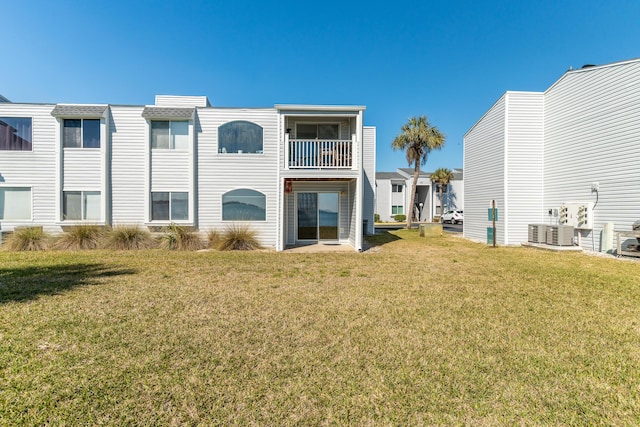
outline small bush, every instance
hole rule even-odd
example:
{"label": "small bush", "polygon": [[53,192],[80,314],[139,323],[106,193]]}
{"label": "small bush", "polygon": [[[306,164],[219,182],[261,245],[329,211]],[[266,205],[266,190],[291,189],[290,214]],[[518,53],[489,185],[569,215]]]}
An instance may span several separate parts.
{"label": "small bush", "polygon": [[209,230],[207,234],[208,248],[212,249],[216,249],[218,248],[223,237],[219,231],[214,229],[210,230]]}
{"label": "small bush", "polygon": [[402,214],[398,214],[394,216],[394,220],[397,222],[402,222],[406,221],[406,215]]}
{"label": "small bush", "polygon": [[141,228],[137,225],[133,225],[129,226],[125,225],[118,225],[107,232],[105,246],[110,249],[121,250],[130,250],[151,248],[155,246],[155,242],[148,231]]}
{"label": "small bush", "polygon": [[21,227],[16,229],[3,241],[2,249],[9,251],[37,251],[49,249],[50,237],[48,233],[44,232],[42,227]]}
{"label": "small bush", "polygon": [[225,231],[218,246],[220,250],[252,250],[261,249],[261,245],[257,238],[257,232],[251,229],[246,225],[232,225]]}
{"label": "small bush", "polygon": [[95,249],[99,247],[102,241],[103,233],[102,229],[96,225],[77,225],[66,228],[63,234],[58,237],[54,245],[54,249],[73,250],[86,250]]}
{"label": "small bush", "polygon": [[379,223],[380,221],[380,215],[376,213],[375,215],[374,213],[374,222]]}
{"label": "small bush", "polygon": [[160,246],[165,249],[190,251],[195,250],[202,249],[204,245],[197,233],[186,227],[174,224],[171,224],[165,229],[163,234],[160,239]]}

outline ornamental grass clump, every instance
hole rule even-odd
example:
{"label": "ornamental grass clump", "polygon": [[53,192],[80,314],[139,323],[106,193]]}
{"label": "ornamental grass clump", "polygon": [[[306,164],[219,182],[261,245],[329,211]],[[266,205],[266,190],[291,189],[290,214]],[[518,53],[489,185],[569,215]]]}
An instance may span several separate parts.
{"label": "ornamental grass clump", "polygon": [[219,250],[252,250],[261,249],[262,247],[257,237],[257,232],[246,225],[232,225],[225,231],[218,246]]}
{"label": "ornamental grass clump", "polygon": [[218,249],[219,246],[223,236],[221,234],[218,230],[212,229],[208,231],[207,236],[207,247],[210,249]]}
{"label": "ornamental grass clump", "polygon": [[2,245],[2,249],[8,251],[40,251],[48,249],[50,245],[50,235],[44,231],[42,227],[21,227],[15,229],[5,240]]}
{"label": "ornamental grass clump", "polygon": [[155,247],[156,243],[149,232],[141,228],[137,225],[118,225],[109,230],[105,239],[105,247],[110,249],[119,250],[129,250],[146,249]]}
{"label": "ornamental grass clump", "polygon": [[176,250],[190,251],[202,249],[204,245],[200,238],[196,232],[186,227],[174,224],[172,224],[165,228],[164,232],[160,238],[160,246],[165,249]]}
{"label": "ornamental grass clump", "polygon": [[100,226],[94,225],[77,225],[66,228],[63,234],[58,237],[54,245],[54,249],[73,250],[88,250],[97,248],[102,244],[103,232]]}

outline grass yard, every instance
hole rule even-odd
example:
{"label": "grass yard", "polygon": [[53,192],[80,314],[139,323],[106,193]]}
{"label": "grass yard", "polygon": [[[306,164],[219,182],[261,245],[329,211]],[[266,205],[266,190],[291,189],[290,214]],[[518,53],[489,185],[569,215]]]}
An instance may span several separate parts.
{"label": "grass yard", "polygon": [[570,425],[640,425],[640,264],[573,253],[554,253],[522,248],[492,248],[453,237],[420,239],[415,231],[398,230],[375,238],[378,246],[366,253],[180,252],[162,250],[0,253],[0,425]]}

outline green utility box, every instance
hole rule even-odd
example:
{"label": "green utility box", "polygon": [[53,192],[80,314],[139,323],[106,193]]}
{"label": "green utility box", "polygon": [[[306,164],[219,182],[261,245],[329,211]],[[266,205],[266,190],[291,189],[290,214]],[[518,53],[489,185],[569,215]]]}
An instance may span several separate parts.
{"label": "green utility box", "polygon": [[443,235],[443,228],[442,224],[438,223],[428,223],[424,224],[419,224],[419,237],[438,237]]}

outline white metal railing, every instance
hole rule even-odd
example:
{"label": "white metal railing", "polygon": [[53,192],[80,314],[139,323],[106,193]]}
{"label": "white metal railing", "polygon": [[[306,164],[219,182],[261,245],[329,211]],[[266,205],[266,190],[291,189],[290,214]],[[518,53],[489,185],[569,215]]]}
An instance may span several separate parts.
{"label": "white metal railing", "polygon": [[289,168],[352,168],[352,147],[353,145],[351,140],[330,140],[308,139],[290,139],[288,146],[288,162]]}

